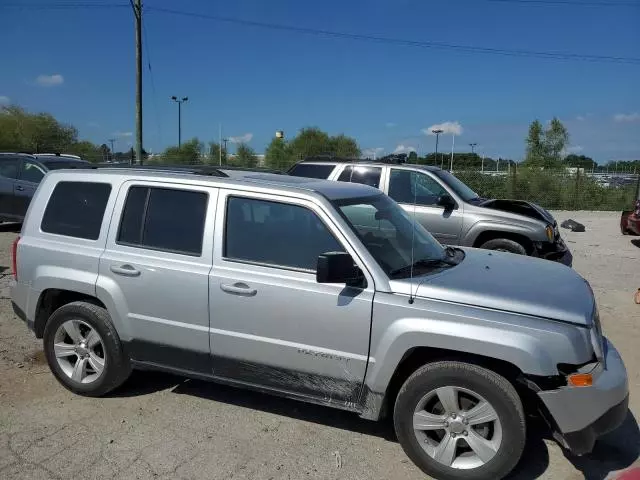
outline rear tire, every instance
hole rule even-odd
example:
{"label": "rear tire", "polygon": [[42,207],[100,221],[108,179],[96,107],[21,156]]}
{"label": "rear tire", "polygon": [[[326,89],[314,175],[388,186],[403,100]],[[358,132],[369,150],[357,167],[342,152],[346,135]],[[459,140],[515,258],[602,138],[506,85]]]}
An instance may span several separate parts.
{"label": "rear tire", "polygon": [[527,255],[527,251],[525,247],[521,244],[513,240],[509,239],[502,238],[498,238],[487,241],[479,247],[481,248],[490,250],[503,251],[516,254],[523,255]]}
{"label": "rear tire", "polygon": [[130,363],[124,352],[119,337],[107,311],[103,308],[87,302],[78,301],[67,304],[59,308],[50,316],[45,327],[43,338],[44,351],[50,368],[55,377],[64,387],[77,394],[95,397],[104,395],[121,385],[129,377],[131,370]]}
{"label": "rear tire", "polygon": [[412,374],[403,385],[397,397],[393,414],[396,433],[402,447],[411,460],[428,475],[441,480],[463,480],[500,479],[507,475],[518,463],[524,449],[526,437],[525,417],[521,401],[514,387],[503,377],[487,369],[475,365],[459,362],[443,361],[425,365]]}

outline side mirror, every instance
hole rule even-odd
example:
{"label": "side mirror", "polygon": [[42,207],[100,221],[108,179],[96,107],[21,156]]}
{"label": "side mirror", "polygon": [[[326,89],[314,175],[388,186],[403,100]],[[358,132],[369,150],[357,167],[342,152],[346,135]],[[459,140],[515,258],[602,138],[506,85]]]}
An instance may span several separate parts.
{"label": "side mirror", "polygon": [[316,279],[318,283],[341,283],[352,284],[360,281],[363,277],[361,270],[355,265],[351,255],[345,252],[328,252],[318,256]]}
{"label": "side mirror", "polygon": [[454,209],[456,205],[455,202],[451,196],[447,194],[446,194],[439,196],[437,204],[440,206],[445,208],[445,210],[450,210]]}

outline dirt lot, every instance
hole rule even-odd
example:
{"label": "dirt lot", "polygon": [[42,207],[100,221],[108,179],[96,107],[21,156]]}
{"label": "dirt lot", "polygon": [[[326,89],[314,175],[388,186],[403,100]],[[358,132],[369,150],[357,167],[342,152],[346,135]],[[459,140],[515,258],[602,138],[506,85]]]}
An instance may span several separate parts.
{"label": "dirt lot", "polygon": [[[5,479],[92,478],[145,478],[164,479],[187,478],[226,479],[420,479],[425,477],[406,458],[387,423],[371,423],[347,413],[197,381],[186,380],[163,374],[137,373],[122,388],[108,398],[91,399],[74,396],[57,384],[44,362],[40,344],[12,313],[8,298],[10,244],[15,236],[15,228],[0,224],[0,432],[0,477]],[[575,254],[575,268],[590,281],[598,298],[604,330],[621,352],[628,369],[631,389],[630,412],[623,426],[600,441],[591,457],[567,458],[540,426],[531,425],[527,452],[513,479],[604,479],[613,472],[639,463],[640,435],[636,421],[640,414],[640,306],[633,303],[633,294],[640,285],[640,243],[619,234],[618,213],[556,212],[558,222],[571,217],[586,224],[586,233],[562,232]]]}

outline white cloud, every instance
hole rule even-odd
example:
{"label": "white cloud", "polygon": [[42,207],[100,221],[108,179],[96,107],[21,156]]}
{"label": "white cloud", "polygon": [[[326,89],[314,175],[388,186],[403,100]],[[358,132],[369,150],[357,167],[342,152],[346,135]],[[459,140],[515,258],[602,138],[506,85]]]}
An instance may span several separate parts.
{"label": "white cloud", "polygon": [[581,115],[579,115],[575,118],[577,119],[575,120],[582,121],[586,120],[586,117]]}
{"label": "white cloud", "polygon": [[392,128],[396,126],[397,126],[397,124],[393,122],[388,122],[384,125],[388,128]]}
{"label": "white cloud", "polygon": [[119,131],[113,133],[113,136],[118,137],[131,137],[133,136],[133,132],[119,132]]}
{"label": "white cloud", "polygon": [[376,157],[382,153],[386,150],[382,147],[376,147],[374,148],[370,148],[364,149],[361,154],[365,157]]}
{"label": "white cloud", "polygon": [[626,114],[619,113],[621,114],[615,114],[613,118],[614,118],[614,121],[619,122],[631,122],[640,121],[640,113],[636,112],[632,113]]}
{"label": "white cloud", "polygon": [[460,123],[456,121],[456,122],[447,121],[440,124],[436,124],[422,130],[423,133],[427,135],[435,135],[432,130],[442,130],[442,133],[445,134],[462,135],[463,129]]}
{"label": "white cloud", "polygon": [[400,153],[407,153],[414,152],[417,150],[413,147],[408,145],[399,144],[395,149],[393,153],[399,154]]}
{"label": "white cloud", "polygon": [[227,139],[232,143],[237,144],[242,143],[246,143],[251,141],[253,137],[253,133],[244,133],[246,134],[240,136],[230,137]]}
{"label": "white cloud", "polygon": [[6,105],[11,103],[11,101],[9,97],[7,96],[0,96],[0,105]]}
{"label": "white cloud", "polygon": [[35,81],[37,85],[47,87],[56,86],[60,85],[64,83],[64,79],[62,75],[58,74],[47,75],[43,74],[37,77]]}

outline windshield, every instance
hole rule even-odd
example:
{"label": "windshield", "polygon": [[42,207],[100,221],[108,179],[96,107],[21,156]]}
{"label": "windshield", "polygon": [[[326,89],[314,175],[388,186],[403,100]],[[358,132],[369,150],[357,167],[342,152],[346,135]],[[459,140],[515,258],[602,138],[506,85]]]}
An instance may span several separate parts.
{"label": "windshield", "polygon": [[447,184],[451,188],[455,191],[458,196],[464,201],[468,202],[479,197],[480,196],[459,179],[449,172],[445,170],[437,170],[433,172],[433,173]]}
{"label": "windshield", "polygon": [[[386,195],[377,195],[372,197],[333,201],[334,204],[374,258],[387,274],[401,270],[419,260],[435,261],[445,259],[445,251],[443,246],[426,230],[418,223],[413,221],[411,216],[394,201]],[[415,226],[415,234],[412,234],[412,226]],[[414,247],[412,256],[412,240]]]}

